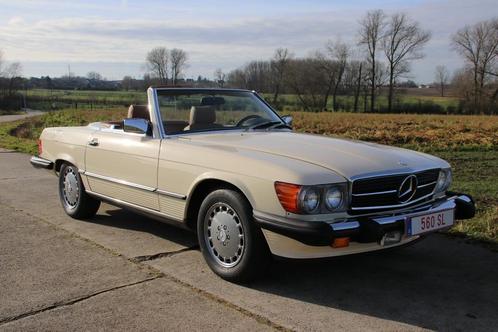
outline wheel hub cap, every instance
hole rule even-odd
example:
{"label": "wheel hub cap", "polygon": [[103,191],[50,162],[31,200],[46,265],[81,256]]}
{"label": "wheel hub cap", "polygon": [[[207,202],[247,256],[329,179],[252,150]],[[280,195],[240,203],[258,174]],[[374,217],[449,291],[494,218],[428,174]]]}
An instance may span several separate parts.
{"label": "wheel hub cap", "polygon": [[64,177],[64,188],[63,190],[64,198],[67,204],[71,206],[75,206],[78,200],[79,194],[79,187],[76,175],[72,169],[68,168]]}
{"label": "wheel hub cap", "polygon": [[238,215],[230,206],[224,203],[217,203],[210,208],[208,212],[205,234],[206,242],[208,246],[210,254],[216,259],[219,264],[226,267],[231,267],[236,265],[242,256],[244,248],[244,231]]}

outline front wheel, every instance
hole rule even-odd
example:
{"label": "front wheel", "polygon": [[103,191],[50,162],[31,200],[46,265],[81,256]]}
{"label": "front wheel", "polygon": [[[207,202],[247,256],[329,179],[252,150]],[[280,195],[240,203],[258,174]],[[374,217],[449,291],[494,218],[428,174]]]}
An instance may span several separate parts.
{"label": "front wheel", "polygon": [[207,263],[214,272],[224,279],[235,282],[242,282],[251,280],[263,274],[269,265],[271,256],[266,242],[261,231],[252,220],[252,209],[244,196],[238,192],[228,189],[220,189],[212,192],[206,197],[201,205],[198,218],[197,231],[200,248]]}
{"label": "front wheel", "polygon": [[75,166],[68,164],[63,164],[60,170],[59,177],[59,194],[62,205],[66,213],[70,216],[76,219],[84,219],[94,217],[100,206],[100,201],[88,195],[85,190],[78,170]]}

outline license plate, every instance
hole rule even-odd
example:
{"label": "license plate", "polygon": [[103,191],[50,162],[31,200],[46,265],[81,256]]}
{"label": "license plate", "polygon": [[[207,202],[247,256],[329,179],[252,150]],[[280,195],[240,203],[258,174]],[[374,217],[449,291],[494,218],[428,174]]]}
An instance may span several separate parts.
{"label": "license plate", "polygon": [[420,215],[411,217],[407,222],[407,235],[414,235],[421,234],[449,227],[454,224],[454,210],[450,209],[433,213]]}

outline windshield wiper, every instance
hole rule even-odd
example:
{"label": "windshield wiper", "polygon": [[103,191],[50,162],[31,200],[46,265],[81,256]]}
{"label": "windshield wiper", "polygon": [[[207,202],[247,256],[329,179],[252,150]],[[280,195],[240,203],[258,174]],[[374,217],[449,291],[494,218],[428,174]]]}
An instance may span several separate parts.
{"label": "windshield wiper", "polygon": [[264,121],[266,122],[261,122],[248,127],[244,130],[247,131],[252,130],[265,127],[267,126],[282,125],[283,125],[283,123],[279,121]]}

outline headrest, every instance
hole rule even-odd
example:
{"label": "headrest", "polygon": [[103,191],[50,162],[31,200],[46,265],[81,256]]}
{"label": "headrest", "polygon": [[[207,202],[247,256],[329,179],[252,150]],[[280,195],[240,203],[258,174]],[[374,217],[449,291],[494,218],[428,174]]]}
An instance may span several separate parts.
{"label": "headrest", "polygon": [[139,118],[144,119],[150,121],[150,113],[147,105],[130,105],[129,109],[128,110],[128,114],[127,118]]}
{"label": "headrest", "polygon": [[190,125],[197,124],[210,124],[215,123],[216,119],[216,117],[215,110],[210,106],[192,106],[190,112],[190,119],[189,123]]}

